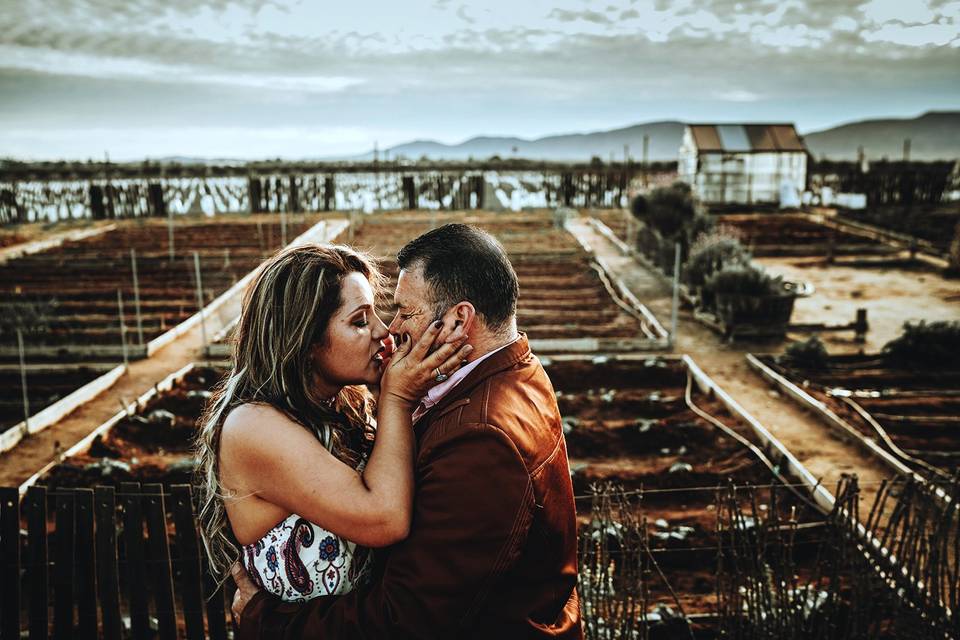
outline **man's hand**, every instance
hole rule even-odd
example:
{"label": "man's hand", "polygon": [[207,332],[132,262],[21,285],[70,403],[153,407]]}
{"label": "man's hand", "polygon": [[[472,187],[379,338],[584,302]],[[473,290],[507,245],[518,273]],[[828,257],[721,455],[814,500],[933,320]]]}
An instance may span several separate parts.
{"label": "man's hand", "polygon": [[231,568],[231,574],[237,586],[237,590],[234,596],[231,608],[234,621],[236,625],[240,625],[241,614],[248,603],[259,590],[250,578],[243,567],[241,562],[237,560]]}

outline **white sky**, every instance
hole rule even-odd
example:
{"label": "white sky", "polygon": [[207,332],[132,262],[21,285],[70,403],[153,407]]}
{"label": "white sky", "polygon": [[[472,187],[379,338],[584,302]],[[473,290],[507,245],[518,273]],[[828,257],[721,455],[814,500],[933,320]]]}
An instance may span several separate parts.
{"label": "white sky", "polygon": [[523,137],[614,128],[654,120],[793,120],[803,132],[865,117],[912,116],[933,109],[960,109],[960,1],[924,0],[790,0],[645,2],[640,0],[485,1],[363,2],[176,0],[160,3],[133,0],[0,0],[0,156],[43,157],[135,159],[173,155],[241,158],[322,156],[355,153],[416,139],[458,142],[475,135],[514,135]]}

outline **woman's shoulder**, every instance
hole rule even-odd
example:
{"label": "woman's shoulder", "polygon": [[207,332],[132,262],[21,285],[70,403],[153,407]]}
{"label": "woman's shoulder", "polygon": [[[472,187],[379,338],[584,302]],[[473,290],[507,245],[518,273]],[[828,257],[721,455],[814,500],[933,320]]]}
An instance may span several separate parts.
{"label": "woman's shoulder", "polygon": [[224,419],[221,435],[221,446],[243,446],[248,444],[260,447],[269,442],[298,436],[304,431],[289,416],[272,405],[265,403],[243,403],[233,408]]}
{"label": "woman's shoulder", "polygon": [[241,427],[251,422],[266,419],[279,419],[290,420],[288,416],[271,404],[264,402],[244,402],[232,408],[226,416],[224,422],[224,429],[229,425]]}

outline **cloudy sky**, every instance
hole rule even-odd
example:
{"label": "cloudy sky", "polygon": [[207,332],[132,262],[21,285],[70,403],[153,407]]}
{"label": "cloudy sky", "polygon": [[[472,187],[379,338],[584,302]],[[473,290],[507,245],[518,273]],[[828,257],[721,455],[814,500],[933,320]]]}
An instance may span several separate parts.
{"label": "cloudy sky", "polygon": [[633,0],[488,0],[484,2],[355,0],[335,3],[303,0],[0,0],[0,156],[27,158],[109,158],[119,160],[176,155],[237,158],[310,157],[357,153],[419,138],[455,143],[477,134],[529,136],[608,129],[655,120],[793,121],[804,132],[866,117],[914,116],[929,110],[960,109],[960,0],[681,0],[676,2]]}

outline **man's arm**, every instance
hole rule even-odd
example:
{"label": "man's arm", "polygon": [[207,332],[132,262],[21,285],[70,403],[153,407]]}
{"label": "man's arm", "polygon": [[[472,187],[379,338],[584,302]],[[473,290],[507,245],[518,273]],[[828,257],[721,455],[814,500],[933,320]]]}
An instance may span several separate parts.
{"label": "man's arm", "polygon": [[381,582],[338,598],[319,597],[302,606],[287,605],[263,593],[254,597],[242,613],[239,638],[245,640],[260,638],[350,638],[355,639],[456,637],[459,626],[466,624],[486,599],[497,578],[514,562],[529,529],[534,502],[532,485],[522,460],[511,440],[496,427],[482,423],[456,426],[454,435],[441,436],[436,444],[426,442],[418,464],[411,535],[391,549]]}

